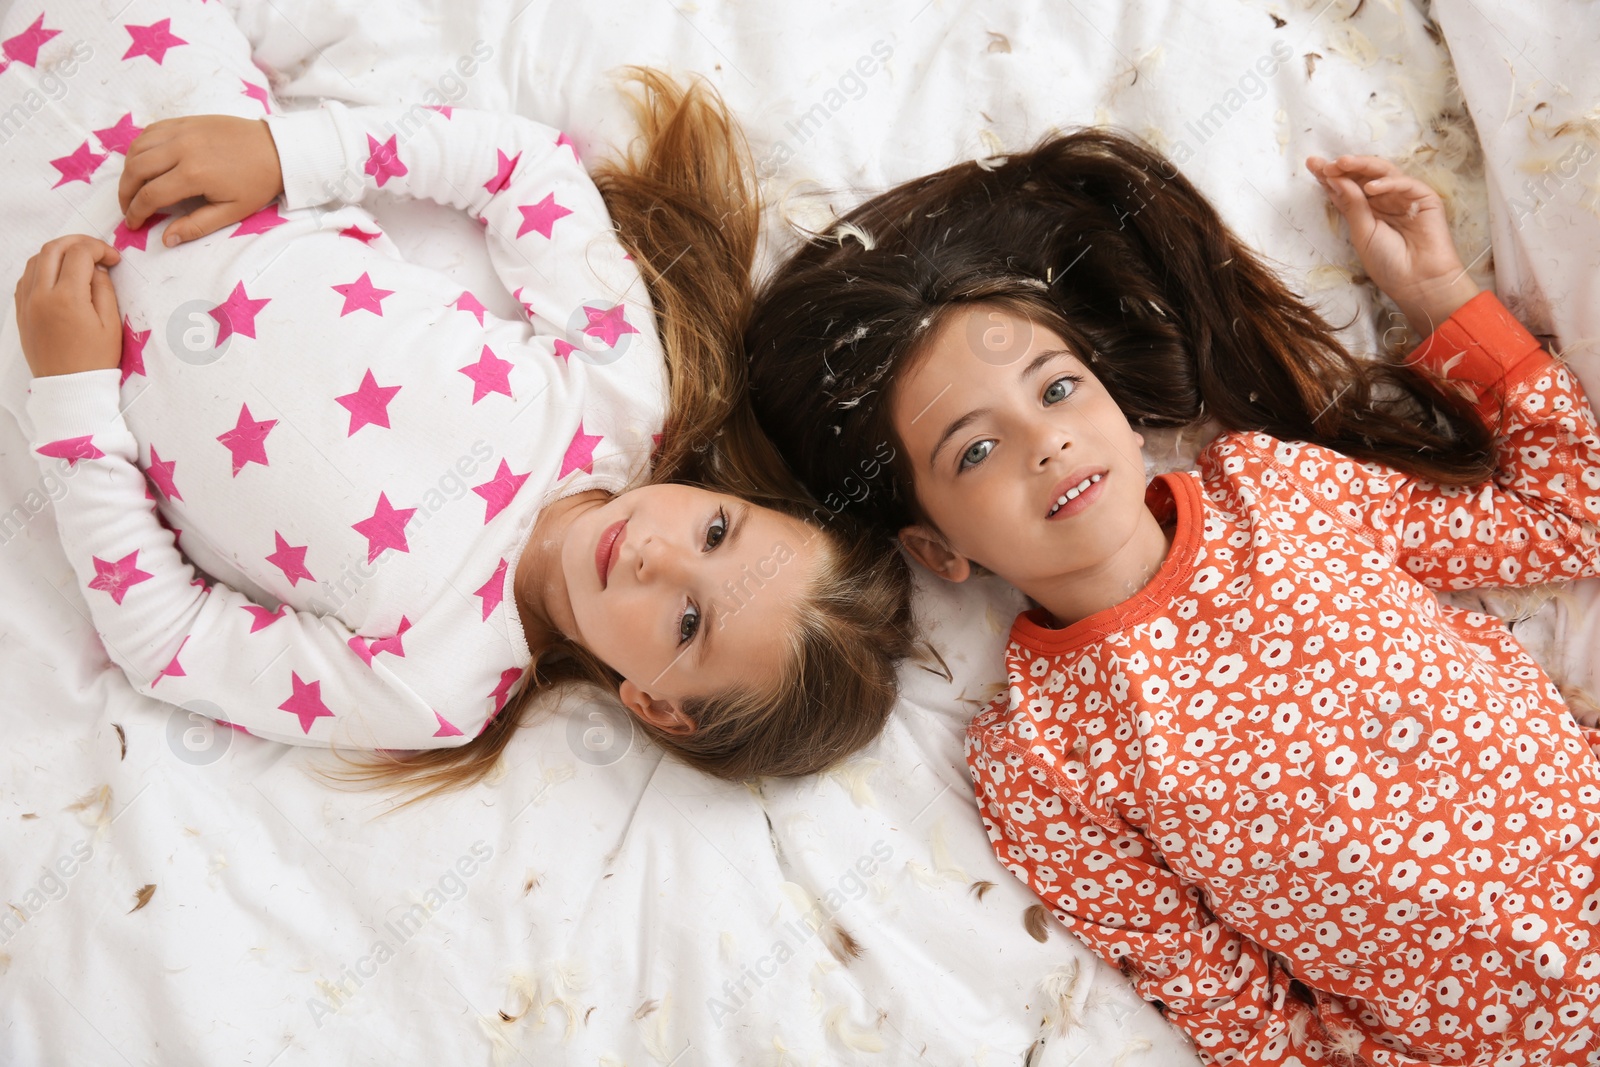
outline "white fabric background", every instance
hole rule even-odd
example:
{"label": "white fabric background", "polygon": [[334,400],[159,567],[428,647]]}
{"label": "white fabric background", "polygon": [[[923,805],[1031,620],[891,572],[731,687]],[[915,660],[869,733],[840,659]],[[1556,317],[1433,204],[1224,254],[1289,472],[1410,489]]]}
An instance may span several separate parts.
{"label": "white fabric background", "polygon": [[[1196,1062],[1180,1037],[1053,923],[1042,944],[1022,924],[1032,896],[991,857],[969,793],[959,740],[966,720],[999,679],[1002,636],[1018,601],[997,586],[923,587],[918,608],[954,679],[909,664],[901,706],[879,743],[832,776],[749,788],[707,781],[612,728],[622,721],[574,701],[518,736],[495,783],[391,816],[383,793],[339,793],[306,772],[327,757],[232,734],[217,759],[178,711],[134,695],[96,642],[44,508],[0,547],[0,893],[29,919],[0,937],[0,1062],[27,1064],[611,1063],[632,1064],[1036,1063],[1134,1066]],[[779,215],[814,223],[889,184],[970,157],[1029,144],[1052,127],[1111,120],[1171,150],[1237,229],[1316,296],[1353,345],[1371,349],[1388,324],[1300,159],[1363,150],[1404,158],[1448,195],[1462,252],[1486,282],[1490,244],[1500,295],[1558,342],[1597,389],[1595,158],[1513,222],[1520,183],[1580,142],[1595,148],[1594,12],[1582,4],[1440,0],[1431,13],[1450,51],[1429,36],[1427,9],[1397,0],[1142,2],[799,4],[633,1],[604,11],[548,0],[364,3],[359,0],[231,0],[230,5],[284,107],[308,106],[324,95],[356,103],[398,102],[436,92],[466,106],[509,109],[567,129],[589,159],[632,136],[608,72],[628,62],[706,73],[745,123],[774,205],[768,263],[785,241]],[[375,211],[402,246],[485,296],[495,290],[476,225],[439,208],[376,200]],[[40,471],[8,416],[0,415],[0,515],[40,488]],[[846,966],[798,923],[817,907],[862,949]],[[1587,667],[1587,633],[1547,608],[1543,634],[1566,635],[1565,657]],[[1280,40],[1293,51],[1256,100],[1250,70]],[[0,381],[21,362],[8,301],[0,310]],[[846,73],[878,44],[892,56],[857,89]],[[452,72],[480,39],[495,52],[470,78]],[[43,881],[50,865],[83,852],[57,895]],[[1189,127],[1220,104],[1222,123],[1202,144]],[[423,925],[397,937],[401,916],[420,903]],[[5,36],[32,22],[33,7],[4,17]],[[141,885],[155,896],[130,914]]]}

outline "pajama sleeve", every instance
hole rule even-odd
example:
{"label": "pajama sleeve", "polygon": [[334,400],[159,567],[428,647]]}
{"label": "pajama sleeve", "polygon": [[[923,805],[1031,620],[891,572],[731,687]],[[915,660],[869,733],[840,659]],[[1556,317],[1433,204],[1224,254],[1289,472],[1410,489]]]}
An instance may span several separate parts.
{"label": "pajama sleeve", "polygon": [[[1103,825],[1076,806],[1053,772],[1012,742],[973,729],[968,738],[969,762],[985,829],[1000,861],[1025,882],[1072,934],[1131,980],[1138,992],[1192,1039],[1204,1063],[1296,1062],[1307,1065],[1346,1063],[1335,1051],[1329,1023],[1338,1014],[1339,1048],[1353,1046],[1360,1024],[1337,999],[1320,995],[1320,1006],[1275,955],[1217,919],[1202,893],[1170,870],[1151,841],[1132,827]],[[1053,863],[1035,861],[1048,854]]]}
{"label": "pajama sleeve", "polygon": [[[1312,501],[1377,541],[1384,553],[1425,584],[1440,589],[1526,585],[1600,574],[1600,440],[1589,401],[1573,374],[1551,358],[1490,292],[1471,299],[1415,350],[1410,359],[1440,373],[1463,392],[1486,425],[1496,432],[1497,470],[1489,483],[1474,487],[1442,487],[1381,465],[1358,463],[1316,446],[1279,443],[1278,465],[1294,473]],[[1350,468],[1351,478],[1339,470],[1340,463]]]}
{"label": "pajama sleeve", "polygon": [[[120,371],[116,368],[34,379],[27,407],[38,438],[33,450],[51,464],[65,458],[77,468],[70,490],[55,505],[61,540],[106,651],[140,692],[218,718],[270,740],[305,745],[406,749],[457,745],[471,739],[445,727],[438,714],[375,659],[369,666],[350,642],[355,635],[334,619],[296,611],[285,604],[272,612],[222,583],[207,584],[176,548],[173,534],[158,520],[137,462],[137,445],[120,412]],[[442,710],[463,722],[470,717],[453,707]]]}
{"label": "pajama sleeve", "polygon": [[621,334],[651,332],[652,314],[643,280],[616,237],[602,196],[580,163],[571,140],[555,129],[512,114],[443,107],[349,107],[331,100],[318,109],[267,117],[279,154],[287,206],[292,209],[332,202],[354,202],[373,191],[429,200],[464,211],[484,225],[491,263],[504,285],[522,305],[538,333],[561,338],[579,332],[578,343],[615,347]]}

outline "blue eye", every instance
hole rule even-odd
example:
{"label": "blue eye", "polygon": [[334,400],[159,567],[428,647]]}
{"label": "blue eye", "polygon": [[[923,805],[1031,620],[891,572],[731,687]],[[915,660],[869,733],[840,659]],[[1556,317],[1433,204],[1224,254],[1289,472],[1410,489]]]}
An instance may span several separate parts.
{"label": "blue eye", "polygon": [[1075,392],[1076,386],[1082,379],[1074,375],[1066,375],[1051,382],[1045,391],[1044,398],[1047,405],[1056,403],[1067,398]]}
{"label": "blue eye", "polygon": [[697,608],[691,603],[679,617],[679,645],[691,640],[699,630],[700,614]]}
{"label": "blue eye", "polygon": [[962,454],[959,464],[958,471],[964,471],[982,462],[992,450],[994,442],[990,440],[982,440],[975,443]]}

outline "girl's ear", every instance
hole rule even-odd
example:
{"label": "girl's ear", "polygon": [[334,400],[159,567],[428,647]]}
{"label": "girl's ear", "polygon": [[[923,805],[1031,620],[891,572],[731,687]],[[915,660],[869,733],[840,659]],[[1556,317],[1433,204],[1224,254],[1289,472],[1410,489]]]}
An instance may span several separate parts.
{"label": "girl's ear", "polygon": [[953,582],[963,582],[972,574],[972,568],[969,560],[950,549],[941,535],[930,527],[918,524],[905,527],[900,530],[898,536],[900,543],[911,556],[936,575]]}
{"label": "girl's ear", "polygon": [[624,680],[619,687],[619,699],[632,714],[645,723],[672,735],[685,736],[694,733],[695,725],[684,711],[680,701],[654,698],[629,680]]}

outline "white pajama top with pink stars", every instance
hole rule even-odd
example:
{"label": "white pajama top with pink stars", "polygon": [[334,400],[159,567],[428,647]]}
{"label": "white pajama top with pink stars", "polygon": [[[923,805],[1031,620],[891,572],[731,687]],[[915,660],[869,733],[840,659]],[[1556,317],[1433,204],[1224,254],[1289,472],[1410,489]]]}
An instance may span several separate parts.
{"label": "white pajama top with pink stars", "polygon": [[[290,743],[398,750],[456,746],[481,732],[518,686],[530,658],[510,582],[536,514],[557,497],[595,488],[618,492],[644,475],[665,414],[666,376],[647,292],[569,138],[524,118],[441,107],[350,108],[331,102],[318,110],[268,118],[284,169],[285,200],[193,244],[164,248],[162,213],[141,230],[115,229],[124,260],[112,272],[125,322],[122,368],[35,379],[28,407],[40,456],[75,462],[71,491],[55,505],[62,539],[108,652],[142,692],[197,710],[264,738]],[[526,310],[526,321],[501,321],[442,273],[406,261],[357,200],[372,190],[439,201],[480,221],[495,271]],[[87,142],[54,164],[64,177],[112,157]],[[95,134],[99,146],[131,142],[141,116],[131,111]]]}

